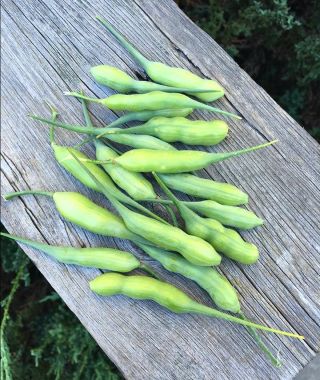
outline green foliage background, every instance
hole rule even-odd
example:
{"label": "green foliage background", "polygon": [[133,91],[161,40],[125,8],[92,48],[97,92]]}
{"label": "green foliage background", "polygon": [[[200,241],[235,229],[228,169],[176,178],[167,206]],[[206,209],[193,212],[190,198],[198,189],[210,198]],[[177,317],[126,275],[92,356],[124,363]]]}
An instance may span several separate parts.
{"label": "green foliage background", "polygon": [[[320,2],[316,0],[302,1],[273,0],[259,1],[237,0],[178,0],[178,4],[199,26],[208,32],[261,86],[316,138],[320,141],[320,131],[318,123],[320,116],[320,22]],[[1,295],[3,310],[8,310],[8,300],[12,299],[7,319],[2,319],[1,330],[1,376],[4,380],[28,378],[34,380],[46,378],[55,379],[115,380],[122,378],[117,370],[101,351],[87,332],[68,309],[46,281],[15,243],[1,238]]]}

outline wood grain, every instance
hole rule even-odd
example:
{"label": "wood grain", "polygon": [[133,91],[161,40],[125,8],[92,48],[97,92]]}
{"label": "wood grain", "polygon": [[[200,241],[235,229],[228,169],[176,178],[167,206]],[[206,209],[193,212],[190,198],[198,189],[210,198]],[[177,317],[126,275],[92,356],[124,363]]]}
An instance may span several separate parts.
{"label": "wood grain", "polygon": [[[64,172],[54,161],[48,140],[48,128],[27,118],[29,112],[49,115],[44,99],[57,106],[64,121],[81,122],[81,109],[78,101],[64,97],[62,92],[82,88],[89,94],[101,97],[111,94],[111,90],[99,88],[88,75],[90,66],[105,63],[116,66],[137,77],[144,75],[124,49],[94,20],[97,13],[106,18],[149,58],[189,69],[198,74],[218,81],[226,88],[226,97],[216,103],[220,108],[241,113],[243,121],[228,120],[231,130],[229,138],[213,151],[231,150],[277,138],[281,142],[267,149],[210,167],[202,175],[236,184],[250,194],[250,207],[265,219],[265,225],[242,235],[259,246],[262,258],[255,266],[245,267],[223,260],[222,269],[239,291],[244,312],[256,321],[306,335],[305,343],[270,334],[262,334],[275,351],[279,350],[284,366],[275,370],[262,356],[243,328],[221,321],[194,315],[175,315],[150,302],[140,302],[122,297],[106,299],[93,295],[88,289],[88,280],[94,278],[99,271],[60,265],[37,251],[23,247],[25,251],[106,353],[128,379],[284,379],[292,379],[312,358],[319,349],[320,323],[319,275],[320,271],[319,238],[320,216],[319,182],[320,164],[318,144],[251,79],[211,38],[188,19],[171,0],[155,1],[96,0],[93,6],[85,0],[9,0],[3,3],[2,106],[1,193],[32,188],[51,190],[79,190],[101,204],[109,205],[102,197],[87,190]],[[137,251],[130,243],[96,236],[61,220],[50,199],[30,196],[10,202],[2,202],[2,222],[10,232],[55,244],[96,246],[102,245]],[[161,270],[157,264],[150,261],[164,276],[200,301],[211,304],[206,294],[190,282]],[[113,121],[116,116],[113,112],[93,106],[92,111],[97,123]],[[56,138],[62,144],[74,144],[81,140],[74,134],[59,130]],[[194,117],[213,118],[208,112],[196,112]],[[92,147],[85,147],[85,152],[93,154]]]}

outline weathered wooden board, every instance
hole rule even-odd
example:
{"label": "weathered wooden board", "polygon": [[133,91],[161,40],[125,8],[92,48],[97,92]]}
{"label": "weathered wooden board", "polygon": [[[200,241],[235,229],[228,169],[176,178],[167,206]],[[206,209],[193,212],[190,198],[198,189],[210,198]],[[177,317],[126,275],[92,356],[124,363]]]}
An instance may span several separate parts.
{"label": "weathered wooden board", "polygon": [[[128,379],[292,379],[312,358],[319,347],[319,275],[320,271],[319,238],[320,215],[319,178],[320,168],[319,145],[266,94],[212,39],[189,20],[171,0],[137,0],[133,1],[115,0],[90,2],[82,0],[9,0],[3,2],[2,23],[2,192],[32,188],[52,190],[80,190],[98,202],[107,205],[106,201],[74,181],[55,162],[48,144],[48,128],[27,118],[28,112],[49,115],[45,100],[57,106],[63,119],[72,122],[82,121],[79,101],[63,97],[63,91],[82,88],[88,93],[101,97],[112,92],[95,85],[88,73],[90,66],[102,63],[118,66],[133,75],[143,75],[126,51],[95,21],[95,14],[103,15],[149,58],[188,68],[197,73],[217,80],[226,88],[227,96],[216,103],[222,108],[240,113],[244,117],[241,122],[229,120],[231,130],[230,137],[213,150],[235,149],[278,138],[279,144],[264,150],[210,167],[203,175],[232,182],[251,194],[250,207],[266,220],[265,226],[243,235],[260,247],[261,258],[258,264],[248,267],[237,265],[225,260],[221,268],[238,289],[245,313],[254,320],[284,329],[298,332],[306,336],[305,342],[268,334],[263,335],[273,349],[279,351],[284,363],[282,369],[274,369],[262,356],[243,328],[225,322],[194,315],[175,315],[150,302],[140,302],[120,297],[105,299],[93,295],[88,288],[88,280],[94,278],[99,271],[60,265],[36,251],[25,248],[26,252],[102,348]],[[2,222],[10,232],[56,244],[117,246],[123,249],[136,250],[127,242],[94,236],[60,219],[50,199],[30,196],[10,202],[2,202]],[[164,272],[164,276],[201,301],[210,304],[208,297],[192,283]],[[97,122],[109,122],[117,116],[110,111],[92,107]],[[65,144],[74,144],[80,140],[76,135],[58,130],[57,139]],[[196,112],[197,117],[213,117],[207,112]],[[93,149],[86,147],[90,155]]]}

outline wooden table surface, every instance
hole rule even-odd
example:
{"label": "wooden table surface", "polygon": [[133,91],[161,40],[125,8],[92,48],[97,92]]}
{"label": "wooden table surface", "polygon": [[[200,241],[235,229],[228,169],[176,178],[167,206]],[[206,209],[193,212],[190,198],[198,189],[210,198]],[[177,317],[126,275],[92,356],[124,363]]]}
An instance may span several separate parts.
{"label": "wooden table surface", "polygon": [[[242,235],[259,246],[261,257],[258,263],[248,267],[223,260],[221,268],[238,290],[244,312],[253,320],[305,335],[304,342],[267,333],[263,335],[273,350],[279,352],[284,364],[281,369],[275,369],[265,359],[242,327],[203,316],[191,315],[174,315],[154,303],[138,301],[119,296],[108,299],[96,296],[89,291],[88,284],[100,271],[59,264],[37,251],[23,247],[28,255],[105,352],[115,363],[127,379],[253,379],[291,379],[312,359],[319,348],[320,324],[319,299],[320,245],[319,232],[320,218],[319,179],[320,167],[319,144],[285,112],[204,32],[191,22],[172,0],[99,0],[92,2],[81,0],[9,0],[3,2],[2,65],[2,182],[2,193],[22,189],[79,190],[101,204],[109,206],[103,197],[87,190],[67,174],[54,160],[49,144],[47,127],[26,117],[29,112],[50,116],[45,99],[58,108],[64,121],[82,122],[80,103],[75,99],[65,97],[62,92],[81,88],[93,96],[103,97],[113,92],[98,87],[89,75],[89,67],[103,63],[119,67],[134,76],[143,77],[142,71],[114,38],[95,21],[96,14],[105,17],[150,59],[189,69],[202,76],[217,79],[226,90],[226,97],[216,102],[219,107],[242,114],[242,121],[229,120],[230,136],[213,151],[237,149],[279,138],[279,143],[267,149],[211,166],[203,175],[231,182],[250,194],[249,207],[266,220],[264,226]],[[2,202],[2,221],[9,232],[54,244],[81,246],[109,246],[137,251],[129,242],[95,236],[62,220],[49,198],[29,196],[9,202]],[[202,302],[210,304],[209,297],[194,284],[162,270],[150,261],[168,279]],[[97,123],[114,121],[117,114],[98,107],[91,107]],[[82,137],[59,129],[56,140],[65,144],[76,144]],[[206,112],[195,112],[197,118],[211,119],[214,115]],[[90,154],[94,153],[90,146],[83,149]]]}

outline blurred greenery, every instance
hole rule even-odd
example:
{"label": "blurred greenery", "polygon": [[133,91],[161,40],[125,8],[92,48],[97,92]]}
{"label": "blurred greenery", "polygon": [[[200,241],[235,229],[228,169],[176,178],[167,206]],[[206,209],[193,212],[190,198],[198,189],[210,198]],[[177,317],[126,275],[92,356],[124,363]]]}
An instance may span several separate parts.
{"label": "blurred greenery", "polygon": [[[279,0],[256,1],[240,0],[178,0],[178,4],[199,26],[208,32],[270,95],[315,137],[320,140],[318,121],[320,117],[320,98],[319,94],[320,66],[320,1],[312,0],[307,2]],[[2,311],[5,316],[1,324],[1,379],[6,380],[28,378],[34,380],[46,378],[50,380],[55,379],[113,380],[122,378],[116,368],[106,357],[88,333],[69,310],[34,266],[14,242],[1,238],[1,289]]]}
{"label": "blurred greenery", "polygon": [[263,1],[235,0],[177,0],[178,4],[192,20],[213,37],[259,85],[263,87],[288,113],[311,133],[316,139],[320,141],[320,26],[320,0],[310,0],[306,2],[297,0],[267,0]]}

